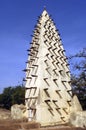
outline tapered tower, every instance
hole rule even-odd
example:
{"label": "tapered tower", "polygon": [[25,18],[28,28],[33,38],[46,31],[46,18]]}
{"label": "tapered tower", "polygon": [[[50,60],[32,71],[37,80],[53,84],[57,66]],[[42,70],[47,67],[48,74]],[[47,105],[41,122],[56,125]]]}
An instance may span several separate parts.
{"label": "tapered tower", "polygon": [[65,123],[68,122],[70,112],[72,95],[70,83],[70,73],[67,60],[65,53],[58,30],[57,30],[53,21],[48,14],[46,10],[44,10],[42,14],[39,18],[37,25],[35,27],[34,34],[32,38],[31,47],[28,51],[29,51],[29,56],[27,62],[27,66],[25,70],[26,71],[25,86],[26,90],[25,97],[25,101],[28,113],[28,120],[30,121],[34,120],[41,123],[42,126],[52,125]]}

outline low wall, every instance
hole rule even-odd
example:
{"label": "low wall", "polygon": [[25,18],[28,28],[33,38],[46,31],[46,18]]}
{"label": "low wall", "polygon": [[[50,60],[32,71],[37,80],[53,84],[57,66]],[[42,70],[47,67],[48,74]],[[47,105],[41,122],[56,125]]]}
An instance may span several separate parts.
{"label": "low wall", "polygon": [[78,127],[85,127],[86,129],[86,111],[79,111],[75,113],[71,113],[70,120],[70,122],[73,126]]}
{"label": "low wall", "polygon": [[22,119],[27,119],[28,118],[28,114],[26,110],[26,107],[22,104],[20,105],[16,104],[12,106],[11,109],[11,118],[14,119],[19,119],[17,120]]}

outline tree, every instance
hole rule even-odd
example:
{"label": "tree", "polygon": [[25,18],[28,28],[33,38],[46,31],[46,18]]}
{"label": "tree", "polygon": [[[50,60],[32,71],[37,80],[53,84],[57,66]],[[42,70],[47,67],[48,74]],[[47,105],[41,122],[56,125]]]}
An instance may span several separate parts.
{"label": "tree", "polygon": [[86,110],[86,48],[83,48],[83,50],[76,54],[70,57],[71,62],[74,58],[74,62],[77,62],[71,67],[75,69],[76,70],[72,72],[72,77],[71,75],[72,78],[71,79],[72,83],[73,93],[77,95],[84,110],[85,108]]}
{"label": "tree", "polygon": [[0,107],[3,107],[3,94],[0,94]]}
{"label": "tree", "polygon": [[22,86],[17,86],[15,87],[9,87],[5,88],[2,94],[0,94],[0,106],[7,109],[10,109],[13,104],[24,104],[25,100],[24,96],[25,98],[25,88]]}
{"label": "tree", "polygon": [[12,97],[13,91],[12,87],[7,87],[9,88],[5,88],[3,92],[3,107],[7,109],[9,109],[12,104]]}
{"label": "tree", "polygon": [[24,104],[25,100],[25,88],[20,86],[16,86],[18,87],[14,88],[14,92],[12,96],[12,104],[22,104],[20,103]]}

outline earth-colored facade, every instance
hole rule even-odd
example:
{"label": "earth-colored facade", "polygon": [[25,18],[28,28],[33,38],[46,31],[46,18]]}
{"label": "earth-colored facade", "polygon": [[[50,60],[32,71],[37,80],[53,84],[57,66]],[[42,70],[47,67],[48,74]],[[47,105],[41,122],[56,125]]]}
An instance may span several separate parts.
{"label": "earth-colored facade", "polygon": [[51,125],[67,123],[69,119],[71,107],[72,94],[71,89],[70,73],[68,64],[67,59],[65,55],[65,53],[58,30],[57,30],[53,21],[50,17],[46,10],[45,9],[40,17],[34,31],[34,35],[32,39],[30,51],[29,49],[29,55],[26,68],[24,71],[26,72],[25,85],[26,90],[25,99],[26,106],[28,113],[28,120],[31,121],[35,120],[37,122],[41,122],[39,123],[43,126],[51,126]]}

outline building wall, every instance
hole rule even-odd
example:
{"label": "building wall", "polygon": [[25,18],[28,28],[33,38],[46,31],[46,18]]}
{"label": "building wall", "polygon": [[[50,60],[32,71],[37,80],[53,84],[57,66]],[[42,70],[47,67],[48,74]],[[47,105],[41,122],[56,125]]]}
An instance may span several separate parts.
{"label": "building wall", "polygon": [[65,55],[64,50],[60,37],[59,32],[57,31],[53,21],[52,20],[49,16],[45,9],[40,17],[36,27],[34,31],[34,35],[32,39],[32,43],[31,47],[29,51],[30,54],[28,58],[26,70],[26,85],[25,83],[26,90],[25,99],[27,109],[29,113],[29,121],[32,120],[34,120],[41,123],[41,125],[51,125],[65,123],[68,121],[70,113],[71,103],[72,95],[70,81],[70,73],[68,65],[66,56]]}

